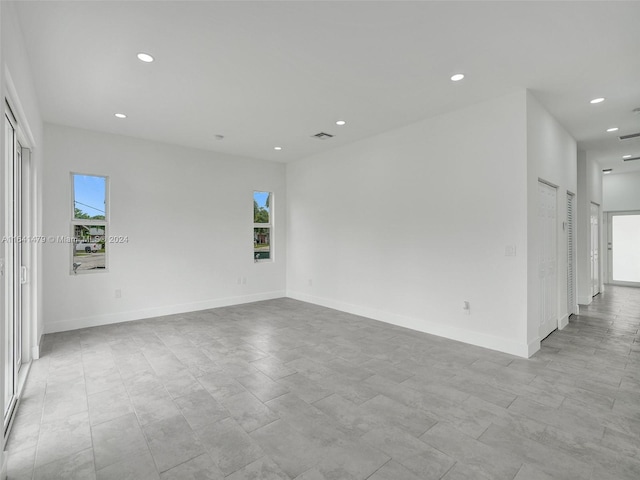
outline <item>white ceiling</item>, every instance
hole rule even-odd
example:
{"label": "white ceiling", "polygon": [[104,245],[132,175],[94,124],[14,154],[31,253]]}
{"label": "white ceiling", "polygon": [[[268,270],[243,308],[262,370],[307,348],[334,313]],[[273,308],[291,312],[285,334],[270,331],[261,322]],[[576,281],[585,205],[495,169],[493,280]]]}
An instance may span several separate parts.
{"label": "white ceiling", "polygon": [[[619,142],[616,135],[640,131],[640,116],[630,112],[640,104],[640,2],[484,2],[325,1],[321,2],[164,1],[84,2],[29,1],[16,3],[45,121],[270,160],[290,161],[525,87],[530,90],[579,142],[580,148],[595,152],[604,169],[640,168],[640,161],[623,163],[622,154],[640,155],[640,140]],[[149,52],[157,61],[147,65],[136,59],[137,52]],[[310,137],[321,130],[337,136],[324,142]],[[467,78],[455,84],[448,79],[455,72],[464,72]],[[603,104],[590,105],[590,98],[607,97]],[[117,112],[125,112],[129,118],[120,121],[113,116]],[[619,126],[619,133],[605,133],[610,126]],[[344,127],[334,125],[339,118],[349,122]]]}

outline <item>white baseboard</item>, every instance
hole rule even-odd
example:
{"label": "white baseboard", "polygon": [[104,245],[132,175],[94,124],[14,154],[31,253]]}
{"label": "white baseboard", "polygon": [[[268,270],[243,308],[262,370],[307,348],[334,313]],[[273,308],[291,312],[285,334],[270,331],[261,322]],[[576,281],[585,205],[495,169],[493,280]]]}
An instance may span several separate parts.
{"label": "white baseboard", "polygon": [[531,357],[535,353],[540,350],[541,345],[541,341],[539,338],[527,344],[527,358]]}
{"label": "white baseboard", "polygon": [[590,305],[593,297],[589,295],[590,296],[579,296],[578,299],[578,304],[581,305]]}
{"label": "white baseboard", "polygon": [[539,339],[537,347],[490,335],[449,326],[419,318],[409,317],[366,307],[314,296],[299,292],[287,291],[287,297],[306,302],[369,318],[402,327],[490,349],[499,351],[521,357],[527,358],[539,349]]}
{"label": "white baseboard", "polygon": [[242,304],[285,297],[285,291],[275,291],[235,297],[230,297],[186,304],[182,304],[144,309],[101,315],[71,319],[55,322],[45,323],[45,333],[53,333],[73,330],[90,327],[124,322],[138,320],[160,316],[184,313]]}
{"label": "white baseboard", "polygon": [[568,325],[569,321],[569,314],[566,314],[562,316],[558,323],[558,329],[561,330],[565,328]]}

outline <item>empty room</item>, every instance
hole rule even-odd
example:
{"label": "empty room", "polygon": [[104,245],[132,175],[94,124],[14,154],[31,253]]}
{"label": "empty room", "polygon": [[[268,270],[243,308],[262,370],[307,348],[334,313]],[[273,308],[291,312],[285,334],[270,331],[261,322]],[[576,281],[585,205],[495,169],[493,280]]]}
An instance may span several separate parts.
{"label": "empty room", "polygon": [[582,1],[56,1],[0,1],[0,87],[4,112],[0,182],[0,285],[3,428],[0,480],[637,480],[640,476],[640,73],[640,2]]}

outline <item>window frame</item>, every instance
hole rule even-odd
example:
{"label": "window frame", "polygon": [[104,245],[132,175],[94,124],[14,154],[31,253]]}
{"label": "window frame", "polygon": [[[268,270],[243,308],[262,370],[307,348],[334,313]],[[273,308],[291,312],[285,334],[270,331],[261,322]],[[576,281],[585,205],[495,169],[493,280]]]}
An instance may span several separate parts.
{"label": "window frame", "polygon": [[[70,174],[70,185],[71,183],[70,193],[71,197],[70,202],[70,215],[71,219],[70,224],[70,252],[69,271],[71,276],[82,275],[96,273],[105,273],[109,271],[109,255],[107,245],[110,217],[110,179],[109,175],[71,171]],[[78,225],[95,226],[104,226],[104,235],[105,255],[104,268],[99,268],[87,270],[80,270],[74,271],[73,264],[76,251],[75,234],[75,230]],[[93,219],[79,219],[75,217],[75,207],[76,203],[75,196],[75,176],[97,177],[105,179],[105,194],[104,204],[105,220]]]}
{"label": "window frame", "polygon": [[[273,191],[269,190],[253,190],[253,194],[252,198],[255,202],[255,193],[268,193],[269,207],[268,211],[269,215],[269,222],[265,223],[256,223],[254,218],[252,234],[254,241],[253,257],[254,263],[270,263],[274,262],[274,205],[275,203],[274,198],[275,196]],[[255,228],[264,228],[269,230],[269,258],[260,259],[255,257],[256,254],[255,249]]]}

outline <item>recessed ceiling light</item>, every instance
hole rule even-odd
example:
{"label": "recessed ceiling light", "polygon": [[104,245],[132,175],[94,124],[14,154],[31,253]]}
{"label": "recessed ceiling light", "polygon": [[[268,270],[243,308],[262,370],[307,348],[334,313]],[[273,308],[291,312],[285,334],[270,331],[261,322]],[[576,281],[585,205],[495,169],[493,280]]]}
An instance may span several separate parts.
{"label": "recessed ceiling light", "polygon": [[452,81],[456,82],[461,80],[465,78],[465,76],[466,75],[458,73],[460,74],[455,74],[452,76],[451,77],[451,81]]}
{"label": "recessed ceiling light", "polygon": [[278,146],[276,146],[275,145],[274,150],[278,151],[282,150],[282,147]]}
{"label": "recessed ceiling light", "polygon": [[137,54],[137,58],[141,61],[146,63],[150,63],[154,61],[154,57],[149,54],[141,52]]}
{"label": "recessed ceiling light", "polygon": [[338,120],[337,122],[336,120],[336,125],[342,126],[346,124],[346,121],[342,120]]}
{"label": "recessed ceiling light", "polygon": [[617,127],[612,127],[605,130],[608,132],[614,132],[619,130],[619,128]]}
{"label": "recessed ceiling light", "polygon": [[603,174],[609,174],[613,171],[612,170],[611,168],[607,169],[604,169],[602,170]]}
{"label": "recessed ceiling light", "polygon": [[630,155],[624,155],[622,158],[624,159],[631,158],[632,155],[628,154]]}
{"label": "recessed ceiling light", "polygon": [[114,113],[115,117],[122,119],[127,118],[127,115],[122,113]]}
{"label": "recessed ceiling light", "polygon": [[590,101],[591,104],[597,104],[602,102],[606,99],[602,97],[598,97],[600,98],[595,98]]}

